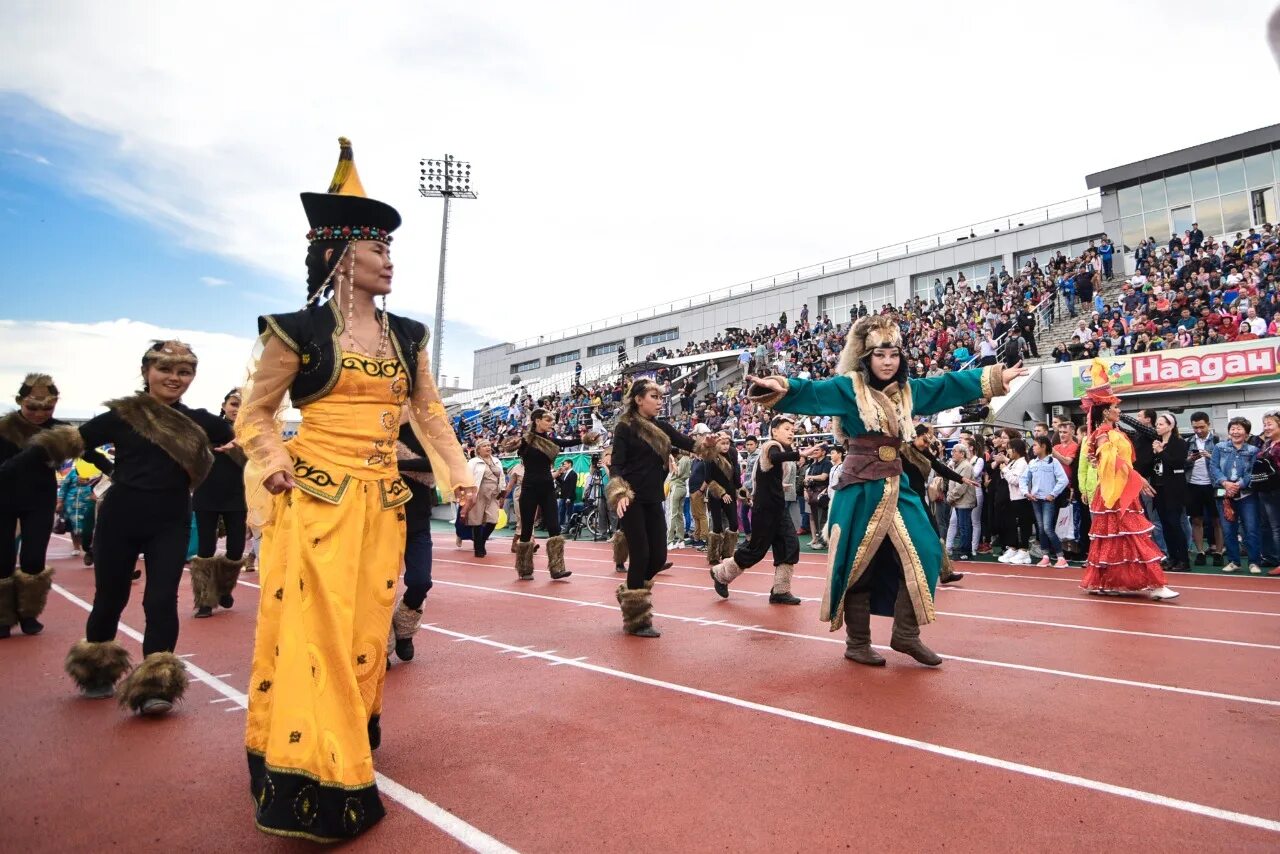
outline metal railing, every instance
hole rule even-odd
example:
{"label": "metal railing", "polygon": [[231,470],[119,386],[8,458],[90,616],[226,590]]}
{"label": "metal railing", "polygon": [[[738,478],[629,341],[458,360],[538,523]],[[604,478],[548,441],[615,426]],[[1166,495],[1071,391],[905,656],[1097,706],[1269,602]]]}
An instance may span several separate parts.
{"label": "metal railing", "polygon": [[527,338],[512,344],[512,350],[519,350],[715,302],[724,299],[828,274],[961,242],[999,232],[1007,231],[1068,215],[1100,209],[1100,194],[1094,193],[992,219],[980,221],[917,238],[863,251],[858,253],[695,295],[684,299],[649,306],[625,313]]}
{"label": "metal railing", "polygon": [[[1051,323],[1048,319],[1050,307],[1056,309],[1054,302],[1057,292],[1044,295],[1034,307],[1037,319],[1037,333],[1040,337]],[[1002,347],[1012,329],[1017,328],[1015,323],[1010,329],[994,339],[997,361],[999,361]],[[975,367],[982,357],[979,351],[958,369],[965,370]]]}

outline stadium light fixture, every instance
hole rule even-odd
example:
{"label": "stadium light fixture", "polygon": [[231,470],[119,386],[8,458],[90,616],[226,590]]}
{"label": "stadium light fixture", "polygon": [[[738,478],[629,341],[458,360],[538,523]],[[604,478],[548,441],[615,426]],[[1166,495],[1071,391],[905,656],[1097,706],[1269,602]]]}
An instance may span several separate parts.
{"label": "stadium light fixture", "polygon": [[458,161],[451,155],[447,155],[442,159],[420,159],[420,175],[419,192],[422,197],[439,197],[444,199],[436,301],[432,340],[432,367],[439,383],[440,381],[445,280],[450,203],[452,199],[473,199],[478,198],[471,185],[471,166],[469,162]]}

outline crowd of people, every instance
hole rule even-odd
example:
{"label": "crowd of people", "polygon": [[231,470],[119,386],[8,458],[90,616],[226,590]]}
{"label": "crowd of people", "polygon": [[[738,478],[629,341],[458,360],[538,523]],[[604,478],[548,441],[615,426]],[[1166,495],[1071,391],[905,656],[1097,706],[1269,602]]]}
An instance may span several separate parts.
{"label": "crowd of people", "polygon": [[1268,223],[1261,231],[1253,229],[1220,242],[1206,237],[1197,225],[1160,247],[1149,237],[1135,249],[1136,272],[1121,284],[1120,292],[1108,301],[1094,284],[1069,273],[1058,276],[1054,286],[1064,295],[1070,316],[1077,319],[1068,341],[1055,347],[1051,356],[1060,362],[1259,339],[1280,335],[1280,237]]}

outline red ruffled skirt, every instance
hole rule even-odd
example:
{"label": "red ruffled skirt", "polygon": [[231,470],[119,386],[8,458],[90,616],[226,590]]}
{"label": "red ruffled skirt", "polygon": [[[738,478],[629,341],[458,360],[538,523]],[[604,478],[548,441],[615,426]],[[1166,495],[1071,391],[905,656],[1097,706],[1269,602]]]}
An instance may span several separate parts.
{"label": "red ruffled skirt", "polygon": [[1100,488],[1091,503],[1090,545],[1081,587],[1090,590],[1136,591],[1164,587],[1167,581],[1159,562],[1165,557],[1150,538],[1154,527],[1143,513],[1138,498],[1132,499],[1127,506],[1119,504],[1113,509],[1104,508]]}

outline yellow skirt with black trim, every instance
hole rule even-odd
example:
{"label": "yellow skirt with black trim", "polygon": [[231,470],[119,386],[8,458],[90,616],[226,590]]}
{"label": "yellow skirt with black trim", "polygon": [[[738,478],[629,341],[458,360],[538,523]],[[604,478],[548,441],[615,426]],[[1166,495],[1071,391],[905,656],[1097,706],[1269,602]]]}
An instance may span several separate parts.
{"label": "yellow skirt with black trim", "polygon": [[375,784],[368,730],[381,711],[386,649],[405,537],[404,515],[394,482],[352,480],[336,503],[300,489],[276,496],[272,522],[264,529],[259,561],[261,592],[250,684],[246,744],[258,828],[271,833],[329,842],[354,837],[382,818],[384,811]]}

